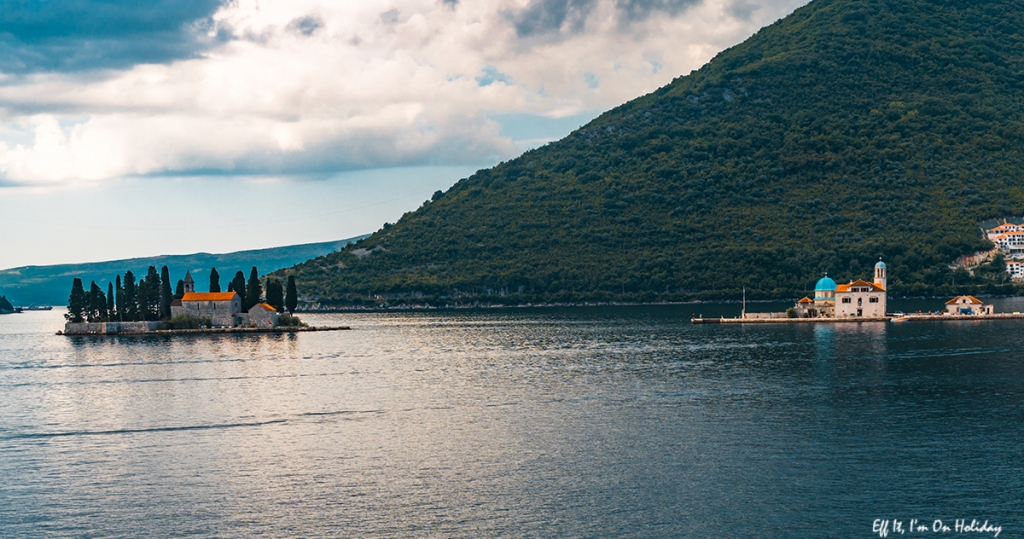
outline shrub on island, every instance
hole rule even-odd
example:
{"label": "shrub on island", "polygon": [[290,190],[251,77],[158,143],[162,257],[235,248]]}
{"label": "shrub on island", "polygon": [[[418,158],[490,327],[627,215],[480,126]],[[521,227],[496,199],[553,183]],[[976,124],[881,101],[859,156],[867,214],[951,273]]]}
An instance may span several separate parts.
{"label": "shrub on island", "polygon": [[278,318],[278,326],[285,327],[308,327],[308,324],[301,321],[298,317],[288,314],[281,314]]}
{"label": "shrub on island", "polygon": [[204,317],[199,317],[188,313],[175,316],[164,322],[164,329],[174,330],[181,329],[199,329],[202,327],[210,327],[212,323],[211,319]]}

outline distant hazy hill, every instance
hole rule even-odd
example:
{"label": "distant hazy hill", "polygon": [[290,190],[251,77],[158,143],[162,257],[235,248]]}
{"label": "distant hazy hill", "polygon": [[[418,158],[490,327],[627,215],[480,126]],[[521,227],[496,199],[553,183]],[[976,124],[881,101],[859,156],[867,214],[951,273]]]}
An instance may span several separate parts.
{"label": "distant hazy hill", "polygon": [[1012,291],[997,270],[974,277],[953,274],[948,265],[960,255],[988,248],[977,225],[983,220],[1024,213],[1024,2],[1018,0],[816,0],[719,55],[699,70],[605,114],[563,139],[460,181],[447,192],[357,245],[293,268],[302,289],[330,303],[347,304],[377,300],[432,302],[485,298],[491,301],[668,300],[738,295],[745,285],[750,296],[791,296],[809,289],[826,272],[837,280],[870,277],[872,265],[882,255],[890,268],[890,291],[895,294],[950,293],[953,279],[962,291]]}
{"label": "distant hazy hill", "polygon": [[298,245],[220,254],[201,253],[186,255],[171,255],[92,263],[43,266],[27,266],[0,271],[0,290],[14,305],[66,305],[74,277],[82,278],[86,288],[93,279],[106,291],[108,281],[129,270],[139,277],[144,277],[149,266],[161,267],[165,265],[169,267],[173,281],[183,278],[186,271],[190,271],[196,282],[197,291],[204,291],[208,288],[210,268],[216,267],[221,277],[222,288],[226,286],[237,270],[242,270],[247,277],[251,266],[257,266],[262,274],[294,265],[301,262],[337,251],[352,242],[366,237],[366,235],[338,241]]}

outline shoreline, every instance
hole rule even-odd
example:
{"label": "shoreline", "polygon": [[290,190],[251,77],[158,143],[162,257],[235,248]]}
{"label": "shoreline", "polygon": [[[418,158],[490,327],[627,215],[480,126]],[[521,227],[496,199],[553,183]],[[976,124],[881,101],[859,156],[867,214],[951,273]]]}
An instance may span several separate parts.
{"label": "shoreline", "polygon": [[697,325],[720,324],[824,324],[847,323],[894,322],[957,322],[1003,320],[1017,320],[1024,319],[1024,313],[996,313],[985,315],[914,314],[894,314],[883,317],[812,318],[723,318],[719,317],[711,318],[691,318],[691,324]]}
{"label": "shoreline", "polygon": [[240,334],[263,333],[271,334],[290,333],[336,331],[347,331],[353,329],[349,326],[313,326],[309,327],[288,327],[266,328],[220,328],[198,329],[159,330],[139,331],[124,331],[113,333],[106,333],[66,331],[58,331],[56,335],[69,336],[79,336],[102,337],[123,335],[140,336],[204,335],[223,334]]}
{"label": "shoreline", "polygon": [[[388,307],[345,307],[297,310],[296,314],[374,313],[395,312],[424,312],[511,309],[598,307],[635,307],[658,306],[719,305],[742,304],[743,300],[736,299],[732,300],[708,300],[645,302],[553,302],[514,304],[459,304],[440,306],[405,304]],[[784,299],[770,299],[746,300],[746,304],[796,303],[797,298],[788,298]],[[946,300],[949,296],[904,296],[889,299],[901,301],[924,300]],[[994,295],[976,294],[975,297],[989,299],[1024,298],[1024,295]]]}

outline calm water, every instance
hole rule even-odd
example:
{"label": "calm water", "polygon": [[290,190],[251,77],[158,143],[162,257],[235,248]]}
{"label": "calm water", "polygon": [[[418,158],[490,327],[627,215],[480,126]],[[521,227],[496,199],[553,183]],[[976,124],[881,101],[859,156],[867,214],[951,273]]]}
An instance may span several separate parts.
{"label": "calm water", "polygon": [[[1003,527],[1002,537],[1024,536],[1024,321],[793,326],[690,326],[689,313],[730,314],[739,307],[680,307],[307,316],[309,323],[350,324],[354,331],[278,336],[68,338],[53,335],[62,326],[61,312],[0,316],[0,537],[17,537],[871,537],[874,518],[933,520],[986,519]],[[931,309],[933,304],[907,304],[905,310]]]}

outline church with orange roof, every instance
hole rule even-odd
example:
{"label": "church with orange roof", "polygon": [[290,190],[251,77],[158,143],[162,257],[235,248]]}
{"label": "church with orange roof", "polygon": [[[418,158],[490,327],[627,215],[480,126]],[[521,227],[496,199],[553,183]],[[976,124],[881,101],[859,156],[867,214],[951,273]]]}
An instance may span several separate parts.
{"label": "church with orange roof", "polygon": [[175,300],[171,306],[172,317],[184,314],[188,314],[200,318],[209,318],[214,326],[230,327],[239,324],[239,315],[243,313],[240,295],[235,292],[217,292],[199,293],[195,292],[194,280],[187,271],[184,281],[184,295],[179,300]]}
{"label": "church with orange roof", "polygon": [[174,300],[171,305],[171,317],[187,314],[200,318],[209,318],[213,327],[233,327],[237,326],[256,327],[274,327],[278,325],[279,317],[276,308],[264,302],[255,303],[246,313],[243,309],[241,297],[235,291],[201,293],[195,292],[195,285],[191,273],[187,271],[183,284],[184,295],[179,299]]}
{"label": "church with orange roof", "polygon": [[878,318],[886,316],[887,300],[887,267],[880,259],[874,269],[874,282],[862,280],[852,281],[846,284],[838,284],[826,275],[816,283],[814,299],[807,297],[800,299],[794,308],[796,316],[802,318],[839,317],[843,318],[860,317]]}

